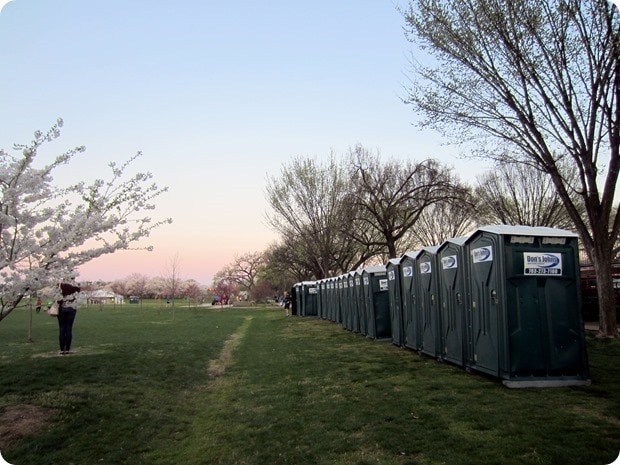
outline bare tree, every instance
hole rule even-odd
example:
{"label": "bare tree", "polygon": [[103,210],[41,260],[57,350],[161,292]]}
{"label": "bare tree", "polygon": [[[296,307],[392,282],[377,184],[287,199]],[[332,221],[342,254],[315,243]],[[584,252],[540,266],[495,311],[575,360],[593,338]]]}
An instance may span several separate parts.
{"label": "bare tree", "polygon": [[460,191],[463,198],[455,198],[448,201],[442,201],[435,203],[424,209],[419,217],[415,227],[412,230],[412,235],[416,243],[416,248],[432,245],[439,245],[449,238],[463,237],[480,225],[477,207],[472,198],[472,195],[469,189],[461,187]]}
{"label": "bare tree", "polygon": [[301,260],[300,269],[310,270],[312,274],[304,277],[319,279],[333,275],[344,266],[356,267],[374,254],[365,246],[351,240],[343,226],[345,218],[345,207],[349,208],[345,202],[350,184],[347,173],[332,155],[324,165],[312,159],[299,157],[292,160],[290,164],[282,167],[279,177],[268,177],[266,196],[272,210],[267,218],[272,227],[280,233],[290,253],[289,260],[291,266],[295,260]]}
{"label": "bare tree", "polygon": [[258,273],[265,264],[264,253],[260,252],[250,252],[239,256],[235,255],[234,260],[221,271],[221,275],[238,284],[244,289],[251,293],[256,283]]}
{"label": "bare tree", "polygon": [[[410,0],[410,7],[404,14],[410,39],[436,58],[428,67],[414,60],[412,83],[406,101],[427,117],[421,124],[438,129],[458,143],[476,141],[476,156],[531,164],[549,175],[595,268],[599,301],[599,335],[617,337],[617,326],[611,270],[611,257],[620,229],[616,193],[620,164],[620,31],[619,12],[610,2],[603,0]],[[572,182],[568,172],[577,172],[577,182]],[[576,204],[572,195],[577,194],[582,200]]]}
{"label": "bare tree", "polygon": [[417,222],[425,209],[437,202],[458,198],[450,170],[435,160],[427,160],[417,163],[392,160],[383,163],[378,154],[372,154],[361,146],[357,146],[350,154],[351,176],[354,186],[348,198],[348,205],[355,207],[345,222],[352,238],[372,250],[378,249],[388,254],[388,258],[393,258],[406,251],[401,249],[400,244]]}
{"label": "bare tree", "polygon": [[313,272],[310,266],[306,266],[306,261],[301,254],[296,254],[296,248],[293,241],[288,241],[284,238],[285,242],[273,244],[266,251],[267,260],[266,258],[265,278],[272,282],[280,290],[288,290],[296,282],[307,280],[309,276],[313,276]]}
{"label": "bare tree", "polygon": [[[494,169],[477,178],[476,197],[482,222],[489,223],[515,224],[533,226],[542,226],[563,228],[573,230],[574,226],[549,176],[535,167],[523,164],[507,163],[498,163]],[[580,200],[575,197],[574,201],[577,206]],[[579,209],[583,212],[583,206]]]}
{"label": "bare tree", "polygon": [[180,259],[177,252],[173,257],[168,260],[167,266],[162,277],[166,298],[171,300],[172,306],[172,315],[174,320],[175,314],[175,304],[174,299],[179,293],[182,282],[180,275],[181,272]]}

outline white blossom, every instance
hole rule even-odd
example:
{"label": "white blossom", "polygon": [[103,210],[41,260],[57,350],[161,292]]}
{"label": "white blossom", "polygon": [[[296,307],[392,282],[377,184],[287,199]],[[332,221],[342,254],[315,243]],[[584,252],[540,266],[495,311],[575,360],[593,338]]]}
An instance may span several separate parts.
{"label": "white blossom", "polygon": [[[149,173],[140,173],[127,178],[125,174],[126,169],[141,153],[136,154],[120,167],[111,162],[111,176],[109,180],[96,179],[89,184],[82,181],[72,185],[61,187],[53,183],[52,172],[60,166],[69,163],[74,156],[85,151],[83,146],[72,149],[59,156],[50,164],[41,168],[34,167],[40,145],[58,137],[63,123],[59,120],[46,134],[36,130],[34,140],[28,145],[14,145],[15,157],[0,149],[0,321],[18,307],[24,296],[73,276],[77,267],[97,257],[123,249],[137,248],[136,243],[149,235],[151,230],[172,221],[168,219],[153,222],[149,216],[140,217],[144,211],[155,209],[154,200],[168,189],[150,183],[153,176]],[[151,251],[150,245],[141,247]]]}

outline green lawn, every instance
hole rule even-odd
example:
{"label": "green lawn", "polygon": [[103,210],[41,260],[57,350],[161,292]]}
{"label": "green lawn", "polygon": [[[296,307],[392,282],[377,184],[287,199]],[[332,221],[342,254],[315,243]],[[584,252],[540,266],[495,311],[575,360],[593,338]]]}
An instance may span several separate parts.
{"label": "green lawn", "polygon": [[234,309],[184,308],[177,302],[173,319],[171,309],[157,303],[79,309],[74,329],[74,355],[57,356],[57,321],[43,314],[34,315],[32,344],[27,342],[28,312],[19,311],[0,323],[0,452],[13,465],[62,464],[150,465],[241,464],[609,464],[619,455],[620,442],[620,341],[588,339],[592,387],[512,390],[495,381],[385,343],[376,342],[345,330],[336,324],[316,319],[286,318],[280,308]]}

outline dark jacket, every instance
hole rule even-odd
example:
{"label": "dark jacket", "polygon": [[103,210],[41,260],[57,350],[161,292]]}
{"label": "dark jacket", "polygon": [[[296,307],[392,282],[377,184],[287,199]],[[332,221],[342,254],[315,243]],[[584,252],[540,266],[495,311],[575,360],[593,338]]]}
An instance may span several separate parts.
{"label": "dark jacket", "polygon": [[68,307],[75,308],[75,304],[77,297],[77,295],[80,291],[80,287],[78,286],[67,283],[61,283],[60,287],[63,298],[57,302],[60,310],[63,306]]}

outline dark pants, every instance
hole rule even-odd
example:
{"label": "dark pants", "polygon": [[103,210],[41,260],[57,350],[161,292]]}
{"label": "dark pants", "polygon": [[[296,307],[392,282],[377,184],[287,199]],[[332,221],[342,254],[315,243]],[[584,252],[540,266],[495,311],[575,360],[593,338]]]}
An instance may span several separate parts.
{"label": "dark pants", "polygon": [[76,309],[74,308],[63,306],[59,311],[58,317],[59,329],[59,334],[60,352],[66,352],[70,351],[72,339],[72,328],[76,314]]}

